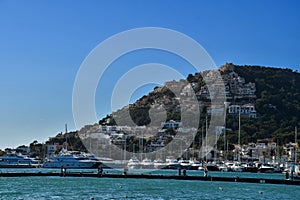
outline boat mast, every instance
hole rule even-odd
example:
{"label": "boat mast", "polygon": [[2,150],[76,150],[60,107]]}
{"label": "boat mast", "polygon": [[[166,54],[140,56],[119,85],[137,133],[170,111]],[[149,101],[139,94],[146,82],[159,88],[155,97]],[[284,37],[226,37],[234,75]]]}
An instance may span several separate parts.
{"label": "boat mast", "polygon": [[216,135],[215,140],[215,148],[217,152],[218,149],[218,144],[217,146],[218,136],[218,130],[216,128],[215,133],[215,137]]}
{"label": "boat mast", "polygon": [[[224,121],[225,119],[224,128],[224,149],[223,156],[224,160],[227,160],[226,143],[226,114],[225,112]],[[226,110],[225,111],[226,113]]]}
{"label": "boat mast", "polygon": [[205,136],[205,161],[207,161],[207,146],[208,132],[208,128],[207,125],[208,127],[207,123],[208,125],[207,119],[208,121],[207,116],[206,114],[206,125],[205,129],[206,127]]}
{"label": "boat mast", "polygon": [[203,139],[204,137],[203,138],[204,128],[204,124],[203,122],[201,129],[201,142],[203,144],[198,147],[200,147],[199,151],[200,153],[201,152],[201,156],[201,158],[199,153],[199,160],[204,158],[202,157],[203,155],[203,150],[202,150],[202,153],[201,150],[201,146],[202,146],[202,149],[203,149],[203,146],[202,145],[205,144],[204,143]]}
{"label": "boat mast", "polygon": [[227,157],[228,147],[226,151],[226,121],[227,109],[229,105],[229,104],[228,102],[224,102],[224,155],[223,153],[224,160],[227,160]]}
{"label": "boat mast", "polygon": [[240,139],[241,125],[241,110],[240,112],[241,108],[240,107],[239,112],[239,123],[238,138],[238,162],[240,162]]}
{"label": "boat mast", "polygon": [[297,140],[297,126],[295,126],[295,165],[297,162],[297,145],[298,147]]}
{"label": "boat mast", "polygon": [[123,152],[124,156],[123,154],[124,158],[123,156],[124,169],[126,166],[126,153],[127,149],[126,151],[127,143],[126,145],[127,140],[126,142],[126,138],[125,136],[124,149],[124,154]]}
{"label": "boat mast", "polygon": [[68,132],[67,128],[67,124],[65,124],[65,128],[66,142],[66,150],[68,150],[68,138],[67,134]]}

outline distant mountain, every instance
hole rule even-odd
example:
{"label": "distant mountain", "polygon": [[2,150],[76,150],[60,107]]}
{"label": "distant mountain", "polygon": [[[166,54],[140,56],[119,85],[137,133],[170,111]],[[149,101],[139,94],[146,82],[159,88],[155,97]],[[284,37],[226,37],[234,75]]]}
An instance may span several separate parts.
{"label": "distant mountain", "polygon": [[[227,111],[227,117],[226,124],[229,143],[237,143],[238,115],[236,111],[236,107],[240,107],[243,112],[241,119],[241,143],[257,142],[257,140],[265,140],[277,142],[281,145],[294,140],[294,132],[295,126],[299,125],[300,113],[300,74],[296,71],[290,69],[286,69],[247,65],[241,66],[235,65],[231,63],[227,63],[218,69],[225,84],[226,101],[230,103],[230,107]],[[98,124],[105,125],[117,125],[114,118],[118,118],[118,125],[124,123],[119,119],[124,119],[126,124],[126,113],[129,110],[132,119],[136,125],[148,125],[151,121],[149,115],[150,107],[157,104],[162,105],[167,112],[166,121],[170,120],[181,121],[180,104],[174,93],[168,88],[175,87],[180,90],[184,91],[186,80],[191,84],[199,102],[202,117],[199,124],[198,136],[199,136],[204,122],[203,114],[209,116],[211,111],[210,103],[209,92],[203,78],[209,71],[195,73],[194,75],[190,74],[185,80],[167,82],[165,86],[161,87],[155,87],[153,91],[137,100],[135,103],[125,107],[100,120]],[[222,140],[220,137],[219,144],[219,148],[222,148]],[[200,137],[196,137],[195,141],[199,143]],[[158,121],[156,124],[162,123]],[[160,113],[163,115],[164,111]]]}

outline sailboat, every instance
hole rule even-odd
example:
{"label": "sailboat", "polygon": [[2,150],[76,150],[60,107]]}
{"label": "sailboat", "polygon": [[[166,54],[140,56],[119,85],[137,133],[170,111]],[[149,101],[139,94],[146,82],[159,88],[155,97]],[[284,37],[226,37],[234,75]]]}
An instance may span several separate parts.
{"label": "sailboat", "polygon": [[291,176],[292,178],[297,179],[299,180],[300,178],[300,171],[299,167],[300,168],[298,164],[297,163],[297,153],[298,149],[297,136],[297,125],[295,128],[295,145],[294,160],[294,165],[292,165],[290,170]]}

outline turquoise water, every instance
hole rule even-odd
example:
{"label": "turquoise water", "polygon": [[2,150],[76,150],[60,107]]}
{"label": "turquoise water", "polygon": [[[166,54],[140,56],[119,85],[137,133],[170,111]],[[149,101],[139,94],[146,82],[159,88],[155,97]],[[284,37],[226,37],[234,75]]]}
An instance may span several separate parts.
{"label": "turquoise water", "polygon": [[[131,179],[89,178],[59,177],[0,177],[0,199],[92,199],[154,199],[231,199],[300,199],[300,186],[275,185],[269,184],[261,184],[239,183],[192,181],[170,180]],[[258,176],[262,175],[272,177],[284,178],[282,174],[257,174],[229,173],[211,172],[211,176],[234,176],[238,175],[248,176]],[[169,170],[152,172],[143,170],[137,170],[136,173],[153,173],[175,174],[176,171]],[[194,175],[197,174],[202,175],[202,173],[197,171],[188,171],[188,174]],[[10,171],[31,171],[33,169],[19,170],[7,170]],[[38,169],[37,171],[56,171],[50,170]],[[109,171],[111,174],[113,171]]]}

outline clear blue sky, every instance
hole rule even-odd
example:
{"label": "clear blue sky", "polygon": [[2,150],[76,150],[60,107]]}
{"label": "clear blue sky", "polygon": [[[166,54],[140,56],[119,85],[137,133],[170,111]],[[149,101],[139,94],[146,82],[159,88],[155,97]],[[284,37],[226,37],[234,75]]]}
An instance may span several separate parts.
{"label": "clear blue sky", "polygon": [[[16,147],[22,144],[28,144],[36,139],[41,142],[65,129],[63,124],[68,123],[70,129],[75,130],[72,114],[72,96],[73,84],[78,70],[82,62],[91,50],[102,41],[116,33],[134,28],[150,26],[170,28],[181,32],[193,38],[207,50],[218,66],[230,61],[236,64],[253,64],[278,67],[287,67],[296,70],[300,70],[300,1],[208,1],[181,1],[171,0],[161,1],[157,0],[149,1],[132,0],[122,1],[91,1],[67,0],[29,1],[0,0],[0,139],[0,149],[7,147]],[[109,87],[107,91],[98,91],[96,108],[99,119],[109,113],[109,103],[103,102],[105,98],[99,94],[109,93]],[[146,54],[136,55],[136,60],[153,61],[162,61],[164,56],[153,54],[149,58]],[[173,61],[173,65],[182,63]],[[119,74],[118,69],[114,73]]]}

